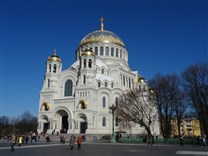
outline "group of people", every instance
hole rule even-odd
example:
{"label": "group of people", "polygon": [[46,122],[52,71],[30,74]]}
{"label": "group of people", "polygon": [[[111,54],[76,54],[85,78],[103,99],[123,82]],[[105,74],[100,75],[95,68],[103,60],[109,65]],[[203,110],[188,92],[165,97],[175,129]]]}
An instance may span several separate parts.
{"label": "group of people", "polygon": [[[73,135],[71,135],[70,140],[70,149],[73,150],[75,142],[75,141],[77,142],[78,150],[82,149],[81,148],[81,145],[83,141],[83,136],[80,134],[77,138],[76,140],[76,137]],[[23,137],[21,136],[18,137],[18,138],[14,135],[16,134],[12,134],[11,143],[11,151],[14,151],[15,150],[14,147],[17,142],[20,148],[21,144],[22,146],[23,141]],[[48,135],[46,137],[46,141],[49,142],[50,142],[50,139]],[[64,139],[64,144],[65,142],[65,136],[63,140],[63,137],[61,137],[62,143]]]}
{"label": "group of people", "polygon": [[18,145],[20,148],[23,143],[27,143],[28,142],[28,138],[27,140],[28,136],[26,136],[26,137],[22,135],[16,136],[14,135],[16,134],[12,134],[11,141],[11,151],[14,151],[14,145],[17,144],[18,144]]}
{"label": "group of people", "polygon": [[[27,144],[30,140],[31,144],[33,142],[37,142],[37,138],[36,133],[31,131],[32,132],[25,134],[27,135],[15,135],[16,133],[14,132],[11,137],[11,151],[14,151],[14,145],[17,144],[20,148],[22,144]],[[39,136],[38,139],[39,141]]]}
{"label": "group of people", "polygon": [[[71,135],[70,140],[70,149],[73,150],[76,138],[74,135]],[[81,145],[83,141],[83,139],[82,135],[79,135],[77,139],[78,150],[82,149],[81,148]]]}

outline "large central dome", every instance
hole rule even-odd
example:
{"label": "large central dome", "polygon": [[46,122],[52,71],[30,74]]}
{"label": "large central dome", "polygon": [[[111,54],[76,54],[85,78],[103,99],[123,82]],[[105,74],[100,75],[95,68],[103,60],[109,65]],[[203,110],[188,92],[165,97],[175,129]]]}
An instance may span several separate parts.
{"label": "large central dome", "polygon": [[104,30],[100,29],[102,30],[98,30],[90,33],[83,38],[80,43],[80,46],[83,45],[90,43],[97,43],[95,42],[104,43],[111,43],[119,45],[123,47],[125,47],[125,46],[122,40],[114,33],[110,31]]}
{"label": "large central dome", "polygon": [[114,33],[110,31],[106,30],[104,30],[104,26],[103,22],[104,20],[102,17],[100,20],[100,30],[97,30],[90,33],[85,36],[81,41],[79,46],[76,51],[76,57],[78,61],[82,55],[86,55],[85,50],[88,49],[92,50],[92,51],[96,57],[97,58],[101,58],[106,60],[104,61],[111,63],[112,65],[112,59],[114,63],[116,61],[118,61],[120,63],[122,59],[125,64],[126,65],[121,65],[123,66],[128,65],[128,52],[123,41]]}
{"label": "large central dome", "polygon": [[110,31],[104,30],[104,23],[103,25],[104,18],[101,18],[100,21],[101,21],[100,30],[95,31],[90,33],[83,38],[80,43],[80,46],[87,44],[94,43],[110,43],[114,44],[119,45],[125,48],[125,46],[122,40],[114,33]]}

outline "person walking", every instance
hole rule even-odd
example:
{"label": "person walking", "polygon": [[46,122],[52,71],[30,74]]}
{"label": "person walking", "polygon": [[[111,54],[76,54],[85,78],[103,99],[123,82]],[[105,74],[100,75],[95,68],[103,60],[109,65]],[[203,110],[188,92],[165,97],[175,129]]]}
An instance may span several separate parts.
{"label": "person walking", "polygon": [[14,148],[14,146],[16,142],[16,138],[15,134],[12,134],[11,145],[11,151],[12,151],[16,150]]}
{"label": "person walking", "polygon": [[204,135],[202,139],[202,145],[205,149],[207,143],[206,140],[206,135]]}
{"label": "person walking", "polygon": [[82,149],[81,148],[82,140],[82,135],[80,134],[77,139],[78,150]]}
{"label": "person walking", "polygon": [[182,135],[180,138],[180,146],[184,146],[184,142],[183,137]]}
{"label": "person walking", "polygon": [[20,148],[23,142],[23,138],[20,134],[18,141],[19,145]]}
{"label": "person walking", "polygon": [[72,151],[74,146],[75,140],[75,136],[73,134],[70,138],[70,148]]}

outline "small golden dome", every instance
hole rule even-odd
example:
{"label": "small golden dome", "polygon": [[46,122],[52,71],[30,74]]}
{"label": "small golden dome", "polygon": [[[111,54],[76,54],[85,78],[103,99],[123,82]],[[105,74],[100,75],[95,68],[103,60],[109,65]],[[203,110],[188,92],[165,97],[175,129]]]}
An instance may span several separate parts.
{"label": "small golden dome", "polygon": [[81,56],[95,56],[95,54],[91,49],[88,49],[84,50],[81,54]]}
{"label": "small golden dome", "polygon": [[144,83],[145,81],[146,80],[142,77],[141,76],[138,80],[139,83]]}
{"label": "small golden dome", "polygon": [[54,49],[54,54],[50,56],[49,56],[47,61],[54,61],[61,62],[61,58],[60,57],[56,55],[56,49]]}

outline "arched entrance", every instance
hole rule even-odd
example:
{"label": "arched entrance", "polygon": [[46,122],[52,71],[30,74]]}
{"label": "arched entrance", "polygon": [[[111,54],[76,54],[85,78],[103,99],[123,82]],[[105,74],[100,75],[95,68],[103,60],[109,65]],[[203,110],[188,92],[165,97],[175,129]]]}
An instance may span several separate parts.
{"label": "arched entrance", "polygon": [[47,116],[43,116],[42,118],[43,122],[43,133],[47,133],[47,131],[50,127],[50,122],[49,124],[48,117]]}
{"label": "arched entrance", "polygon": [[85,115],[80,115],[80,133],[85,134],[86,132],[86,130],[88,127],[87,119]]}
{"label": "arched entrance", "polygon": [[62,129],[61,133],[67,133],[69,127],[68,120],[68,116],[62,116]]}
{"label": "arched entrance", "polygon": [[46,135],[48,128],[49,130],[49,122],[45,123],[44,123],[43,127],[43,131]]}
{"label": "arched entrance", "polygon": [[56,128],[60,130],[60,133],[67,133],[67,132],[69,128],[69,124],[68,120],[69,116],[68,113],[64,110],[58,110],[56,114],[56,118],[55,116],[57,123],[55,124],[57,124]]}

